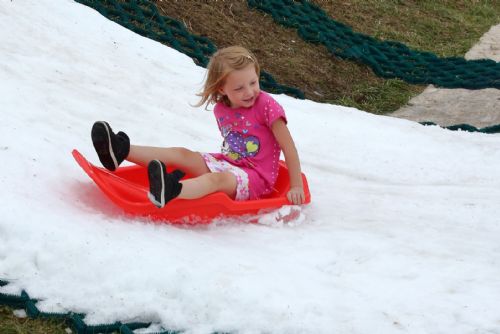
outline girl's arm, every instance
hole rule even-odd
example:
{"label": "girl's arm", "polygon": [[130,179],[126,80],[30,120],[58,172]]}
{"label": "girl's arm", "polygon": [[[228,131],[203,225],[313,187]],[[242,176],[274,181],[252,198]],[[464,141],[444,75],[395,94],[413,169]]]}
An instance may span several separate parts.
{"label": "girl's arm", "polygon": [[289,171],[291,188],[287,195],[289,201],[295,204],[302,204],[305,200],[305,196],[303,186],[299,156],[292,137],[286,124],[282,117],[272,123],[272,131],[284,154],[286,163]]}

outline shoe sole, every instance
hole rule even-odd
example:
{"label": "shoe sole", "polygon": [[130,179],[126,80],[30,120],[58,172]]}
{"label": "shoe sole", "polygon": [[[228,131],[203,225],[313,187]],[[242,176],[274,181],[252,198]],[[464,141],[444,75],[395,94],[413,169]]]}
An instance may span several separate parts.
{"label": "shoe sole", "polygon": [[103,121],[95,122],[92,128],[91,135],[94,147],[98,155],[99,159],[105,168],[111,171],[115,171],[118,167],[118,163],[116,159],[115,154],[112,147],[111,138],[111,129],[108,123]]}
{"label": "shoe sole", "polygon": [[148,174],[150,189],[148,196],[150,200],[153,204],[159,208],[163,208],[165,205],[165,165],[158,160],[152,160],[148,165]]}

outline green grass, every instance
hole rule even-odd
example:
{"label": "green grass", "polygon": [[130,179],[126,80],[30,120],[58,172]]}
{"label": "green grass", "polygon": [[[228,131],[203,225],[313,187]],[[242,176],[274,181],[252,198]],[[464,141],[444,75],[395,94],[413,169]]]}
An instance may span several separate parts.
{"label": "green grass", "polygon": [[65,330],[68,326],[64,321],[58,320],[37,319],[21,318],[17,318],[13,313],[13,309],[5,306],[0,306],[0,333],[3,334],[68,334]]}
{"label": "green grass", "polygon": [[389,79],[378,85],[363,84],[362,83],[353,87],[352,94],[344,96],[334,100],[324,101],[329,103],[353,107],[363,110],[371,110],[372,113],[381,114],[395,110],[406,103],[414,94],[411,85],[397,79]]}
{"label": "green grass", "polygon": [[[500,1],[476,0],[415,0],[411,1],[389,0],[378,0],[320,1],[313,1],[321,6],[332,18],[350,26],[357,32],[373,36],[381,40],[391,40],[400,42],[415,50],[432,52],[441,57],[463,57],[466,53],[492,25],[500,24]],[[326,102],[346,105],[379,114],[395,111],[407,103],[410,98],[423,90],[424,86],[412,85],[394,79],[375,81],[371,79],[371,74],[367,74],[360,82],[353,80],[347,94],[329,99]]]}
{"label": "green grass", "polygon": [[417,0],[409,1],[387,0],[352,0],[343,2],[337,1],[315,1],[335,19],[351,26],[355,31],[367,34],[383,40],[392,40],[401,42],[417,50],[433,52],[440,56],[463,56],[491,26],[500,23],[500,1],[478,0]]}

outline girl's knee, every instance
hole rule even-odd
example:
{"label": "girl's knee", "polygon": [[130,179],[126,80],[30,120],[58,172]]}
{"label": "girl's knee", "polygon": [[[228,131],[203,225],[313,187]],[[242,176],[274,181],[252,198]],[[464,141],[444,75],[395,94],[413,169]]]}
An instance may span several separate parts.
{"label": "girl's knee", "polygon": [[187,159],[191,158],[194,152],[186,148],[182,147],[173,147],[175,148],[170,148],[177,154],[180,159]]}
{"label": "girl's knee", "polygon": [[194,176],[199,176],[204,174],[210,172],[209,168],[208,168],[202,155],[198,152],[192,151],[186,148],[181,147],[172,148],[175,150],[175,160],[172,162],[180,168],[183,168],[187,171]]}
{"label": "girl's knee", "polygon": [[236,180],[235,176],[231,173],[227,172],[213,172],[209,174],[210,180],[216,185],[221,185],[232,184],[234,180],[234,184],[236,184]]}
{"label": "girl's knee", "polygon": [[218,191],[222,191],[233,197],[236,192],[237,182],[235,175],[231,173],[227,172],[221,172],[219,173],[210,173],[210,179],[213,184],[214,188],[218,190]]}

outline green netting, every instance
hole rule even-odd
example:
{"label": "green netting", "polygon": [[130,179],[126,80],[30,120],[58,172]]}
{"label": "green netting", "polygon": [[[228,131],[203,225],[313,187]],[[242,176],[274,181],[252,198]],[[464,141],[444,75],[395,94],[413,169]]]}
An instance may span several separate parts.
{"label": "green netting", "polygon": [[[207,38],[191,34],[186,28],[184,24],[176,20],[160,14],[156,6],[153,1],[141,0],[74,0],[95,9],[104,16],[113,21],[141,35],[167,45],[191,57],[195,62],[201,66],[206,67],[210,57],[216,50],[215,45]],[[276,81],[269,73],[263,71],[260,79],[260,83],[263,89],[270,92],[278,94],[284,93],[299,98],[304,99],[304,93],[298,89],[279,84]]]}
{"label": "green netting", "polygon": [[500,63],[488,59],[466,61],[464,58],[454,57],[441,58],[432,53],[415,51],[400,43],[389,41],[381,41],[369,36],[354,32],[351,28],[332,19],[319,7],[306,0],[248,0],[249,6],[260,10],[271,15],[275,21],[287,27],[298,29],[298,34],[307,41],[322,44],[327,47],[329,51],[340,58],[358,61],[370,66],[377,75],[386,78],[398,78],[412,84],[433,84],[440,87],[476,89],[489,88],[500,88]]}
{"label": "green netting", "polygon": [[[458,131],[477,132],[489,134],[500,133],[500,124],[497,125],[480,128],[478,128],[468,124],[456,124],[458,125],[446,126],[440,126],[440,127],[455,131]],[[420,124],[428,126],[439,126],[438,124],[431,122],[420,122]]]}

